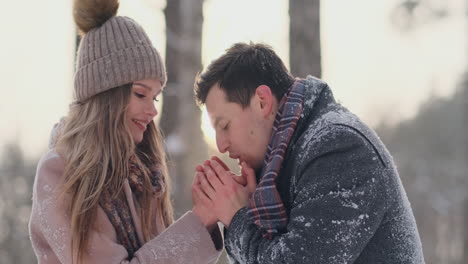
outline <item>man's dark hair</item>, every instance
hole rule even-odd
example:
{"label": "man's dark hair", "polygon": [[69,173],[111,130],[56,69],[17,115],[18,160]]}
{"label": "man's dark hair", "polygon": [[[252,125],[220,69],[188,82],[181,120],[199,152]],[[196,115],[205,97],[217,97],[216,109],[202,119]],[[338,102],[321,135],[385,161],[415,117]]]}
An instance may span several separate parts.
{"label": "man's dark hair", "polygon": [[295,79],[289,72],[282,61],[270,46],[264,44],[244,43],[236,43],[227,50],[225,54],[214,61],[209,65],[206,71],[199,75],[195,83],[194,88],[195,96],[198,104],[201,105],[205,103],[208,94],[213,85],[218,84],[221,89],[226,93],[228,102],[238,103],[244,108],[250,104],[250,100],[258,86],[263,85],[268,85],[279,102],[290,86],[294,83]]}

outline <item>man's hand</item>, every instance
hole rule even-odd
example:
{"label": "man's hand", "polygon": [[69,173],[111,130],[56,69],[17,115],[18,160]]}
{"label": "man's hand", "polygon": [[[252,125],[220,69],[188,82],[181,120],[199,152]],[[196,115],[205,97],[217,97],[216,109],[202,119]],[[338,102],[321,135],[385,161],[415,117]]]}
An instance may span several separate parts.
{"label": "man's hand", "polygon": [[[246,174],[244,173],[242,169],[241,170],[241,175],[237,175],[230,171],[229,167],[218,157],[217,156],[213,156],[212,155],[211,160],[214,160],[220,164],[226,171],[230,173],[232,177],[237,183],[241,185],[246,186],[247,182]],[[205,162],[206,164],[206,161]],[[203,169],[203,166],[202,167]]]}
{"label": "man's hand", "polygon": [[203,168],[204,172],[198,175],[201,185],[194,185],[193,191],[204,205],[207,208],[211,208],[219,220],[227,227],[228,227],[235,213],[240,209],[246,206],[252,193],[255,191],[256,185],[255,173],[253,169],[249,167],[244,161],[241,165],[243,174],[246,180],[246,185],[239,184],[233,177],[233,173],[228,170],[226,166],[214,159],[205,162]]}

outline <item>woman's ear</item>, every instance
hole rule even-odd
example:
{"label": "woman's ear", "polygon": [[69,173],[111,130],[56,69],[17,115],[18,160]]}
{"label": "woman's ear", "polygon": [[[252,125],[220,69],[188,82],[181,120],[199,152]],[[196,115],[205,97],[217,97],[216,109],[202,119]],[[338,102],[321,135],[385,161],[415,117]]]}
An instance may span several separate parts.
{"label": "woman's ear", "polygon": [[261,85],[259,86],[258,86],[255,92],[255,96],[257,100],[258,107],[263,117],[269,117],[273,109],[273,104],[274,98],[271,90],[269,86],[265,85]]}

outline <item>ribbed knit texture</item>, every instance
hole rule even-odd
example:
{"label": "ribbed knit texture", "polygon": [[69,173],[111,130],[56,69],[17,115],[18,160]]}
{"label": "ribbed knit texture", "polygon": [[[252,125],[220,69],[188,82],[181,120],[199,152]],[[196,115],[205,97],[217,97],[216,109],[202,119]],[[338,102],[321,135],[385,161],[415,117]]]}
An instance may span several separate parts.
{"label": "ribbed knit texture", "polygon": [[164,64],[158,52],[153,46],[150,40],[140,25],[130,18],[119,16],[115,16],[106,21],[102,26],[93,29],[84,35],[82,39],[78,50],[76,70],[74,81],[75,95],[75,100],[82,102],[91,97],[97,94],[113,88],[139,80],[154,78],[158,78],[164,87],[166,80],[166,73]]}

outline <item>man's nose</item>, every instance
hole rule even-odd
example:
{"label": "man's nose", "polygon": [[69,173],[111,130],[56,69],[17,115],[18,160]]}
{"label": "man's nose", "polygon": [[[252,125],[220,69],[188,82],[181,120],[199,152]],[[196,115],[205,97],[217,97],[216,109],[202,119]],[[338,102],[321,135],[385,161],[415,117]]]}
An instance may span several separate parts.
{"label": "man's nose", "polygon": [[218,150],[220,153],[224,153],[228,150],[229,144],[229,143],[226,137],[220,136],[217,133],[216,140]]}

